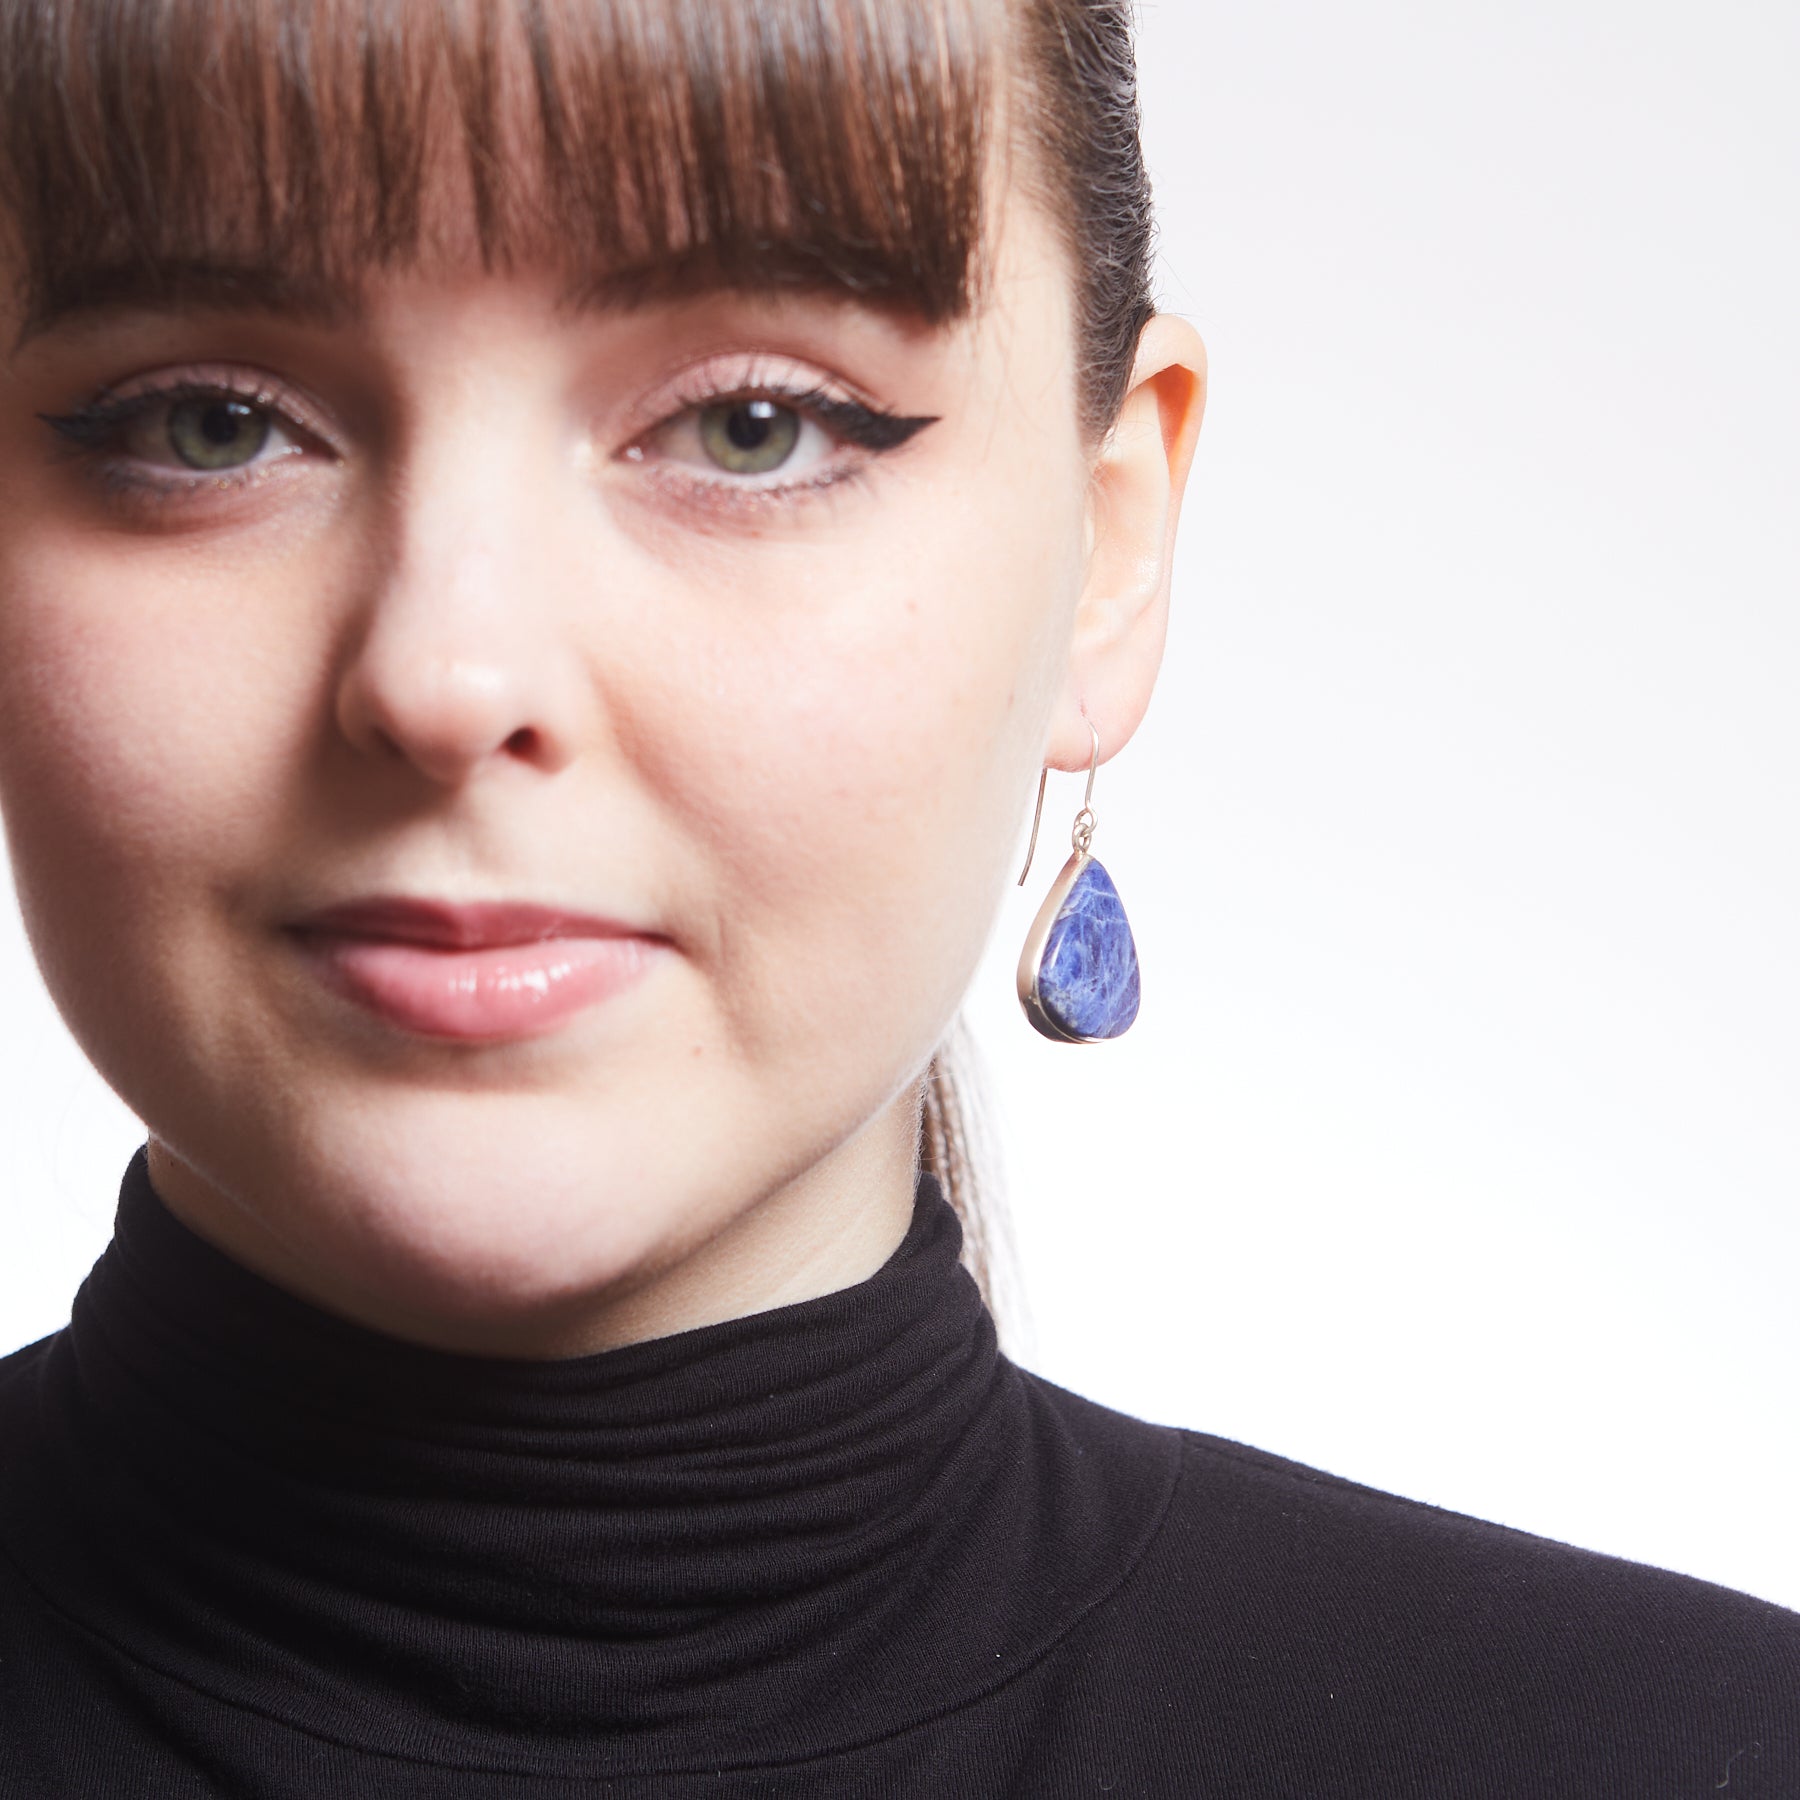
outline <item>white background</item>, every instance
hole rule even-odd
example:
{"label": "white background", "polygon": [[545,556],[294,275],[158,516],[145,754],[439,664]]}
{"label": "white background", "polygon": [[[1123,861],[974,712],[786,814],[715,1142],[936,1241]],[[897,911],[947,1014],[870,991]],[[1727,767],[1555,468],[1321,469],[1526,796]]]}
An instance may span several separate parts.
{"label": "white background", "polygon": [[[1162,208],[1161,297],[1207,335],[1214,389],[1184,537],[1165,680],[1144,732],[1099,778],[1097,846],[1130,908],[1145,966],[1141,1021],[1119,1044],[1080,1050],[1037,1041],[1012,1000],[1012,964],[1079,803],[1075,778],[1053,778],[1040,865],[1006,905],[971,1004],[1029,1312],[1010,1307],[1012,1340],[1032,1367],[1115,1406],[1234,1437],[1390,1489],[1800,1604],[1800,1303],[1800,859],[1795,850],[1800,558],[1800,107],[1800,11],[1773,1],[1507,0],[1507,4],[1160,0],[1143,19],[1147,137]],[[119,1172],[141,1134],[87,1070],[48,1008],[9,910],[0,932],[0,1348],[53,1330],[109,1228]]]}

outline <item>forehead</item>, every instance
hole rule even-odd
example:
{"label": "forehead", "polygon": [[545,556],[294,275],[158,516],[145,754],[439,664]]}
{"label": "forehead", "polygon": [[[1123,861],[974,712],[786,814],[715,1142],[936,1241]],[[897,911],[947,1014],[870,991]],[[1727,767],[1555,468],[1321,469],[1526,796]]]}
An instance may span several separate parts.
{"label": "forehead", "polygon": [[0,210],[21,341],[65,317],[124,304],[240,302],[295,315],[353,311],[370,272],[450,266],[550,268],[573,308],[718,287],[794,286],[833,291],[938,322],[967,312],[980,279],[991,54],[985,8],[970,0],[895,0],[847,9],[840,0],[496,0],[450,9],[421,0],[373,10],[335,0],[269,0],[253,8],[178,0],[65,0],[16,13],[0,78]]}

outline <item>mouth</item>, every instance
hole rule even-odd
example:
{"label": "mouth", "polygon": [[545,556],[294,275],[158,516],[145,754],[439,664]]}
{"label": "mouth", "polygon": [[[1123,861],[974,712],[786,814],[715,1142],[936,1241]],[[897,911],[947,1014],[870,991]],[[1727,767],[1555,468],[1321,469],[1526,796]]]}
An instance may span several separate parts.
{"label": "mouth", "polygon": [[441,1040],[490,1044],[542,1036],[632,986],[668,944],[660,935],[605,918],[515,902],[460,904],[380,895],[324,908],[292,921],[286,929],[314,975],[328,990],[404,1033]]}

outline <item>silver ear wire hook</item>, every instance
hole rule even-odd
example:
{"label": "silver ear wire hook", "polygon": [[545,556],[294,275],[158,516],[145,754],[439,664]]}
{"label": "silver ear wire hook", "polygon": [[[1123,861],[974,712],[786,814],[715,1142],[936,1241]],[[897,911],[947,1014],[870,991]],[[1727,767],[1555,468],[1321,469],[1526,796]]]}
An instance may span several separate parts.
{"label": "silver ear wire hook", "polygon": [[[1088,854],[1097,820],[1091,809],[1091,804],[1100,751],[1100,741],[1097,727],[1083,715],[1092,735],[1093,743],[1083,806],[1076,816],[1072,833],[1072,849],[1081,854]],[[1048,772],[1047,764],[1042,770],[1025,866],[1017,885],[1024,885],[1033,859],[1040,825]]]}
{"label": "silver ear wire hook", "polygon": [[1017,884],[1022,886],[1027,878],[1034,854],[1039,829],[1047,779],[1048,769],[1047,764],[1041,772],[1033,823],[1025,865]]}

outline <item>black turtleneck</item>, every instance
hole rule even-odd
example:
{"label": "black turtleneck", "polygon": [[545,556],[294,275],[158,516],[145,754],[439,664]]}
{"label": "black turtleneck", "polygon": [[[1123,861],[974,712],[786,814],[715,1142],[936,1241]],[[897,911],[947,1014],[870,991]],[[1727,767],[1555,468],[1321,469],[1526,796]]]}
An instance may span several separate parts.
{"label": "black turtleneck", "polygon": [[1386,1496],[1216,1439],[1130,1420],[1041,1381],[1001,1357],[941,1192],[923,1178],[906,1240],[874,1277],[839,1293],[635,1346],[552,1363],[473,1357],[413,1346],[325,1313],[239,1266],[180,1224],[155,1196],[141,1151],[123,1181],[113,1241],[78,1293],[70,1326],[0,1363],[0,1796],[275,1799],[634,1796],[1380,1796],[1800,1796],[1800,1616],[1735,1594]]}

